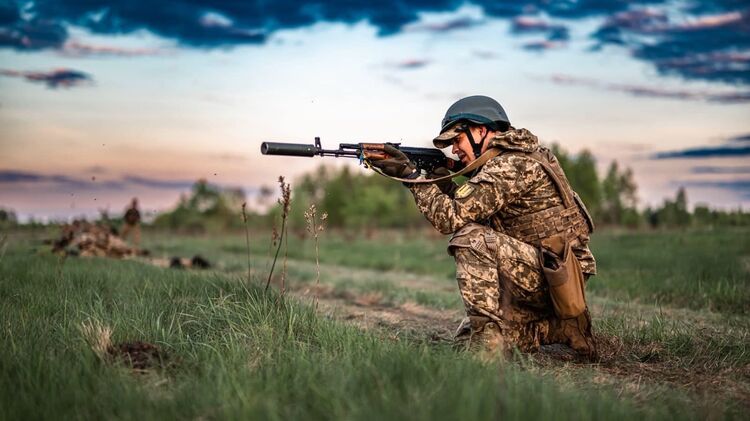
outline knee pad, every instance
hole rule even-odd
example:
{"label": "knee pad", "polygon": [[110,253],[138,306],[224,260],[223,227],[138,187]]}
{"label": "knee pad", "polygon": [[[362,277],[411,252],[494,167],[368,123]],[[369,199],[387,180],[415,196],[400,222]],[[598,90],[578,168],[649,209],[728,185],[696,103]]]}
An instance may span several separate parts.
{"label": "knee pad", "polygon": [[476,223],[469,223],[456,232],[450,239],[448,247],[448,254],[455,257],[455,248],[467,248],[473,250],[480,255],[484,255],[494,260],[496,256],[499,233],[495,232],[492,228]]}

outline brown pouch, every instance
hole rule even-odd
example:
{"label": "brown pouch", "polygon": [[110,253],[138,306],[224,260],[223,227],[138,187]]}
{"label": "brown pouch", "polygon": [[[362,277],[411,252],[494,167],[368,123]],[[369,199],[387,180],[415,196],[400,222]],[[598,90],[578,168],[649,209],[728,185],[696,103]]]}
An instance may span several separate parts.
{"label": "brown pouch", "polygon": [[561,236],[553,236],[542,241],[542,246],[540,250],[540,263],[545,277],[547,281],[554,310],[559,319],[568,319],[577,317],[583,313],[586,308],[584,289],[584,276],[579,262],[572,250],[571,242],[567,241]]}

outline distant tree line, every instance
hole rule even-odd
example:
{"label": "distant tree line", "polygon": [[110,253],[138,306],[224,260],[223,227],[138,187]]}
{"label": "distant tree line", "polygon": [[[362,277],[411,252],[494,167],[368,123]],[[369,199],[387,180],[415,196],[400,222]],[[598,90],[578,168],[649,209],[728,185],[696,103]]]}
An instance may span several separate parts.
{"label": "distant tree line", "polygon": [[[306,223],[304,213],[313,202],[318,209],[328,213],[327,226],[334,228],[350,228],[369,231],[384,227],[390,228],[422,227],[428,224],[416,208],[411,193],[399,184],[381,176],[356,172],[346,166],[337,169],[332,167],[320,166],[314,171],[303,176],[293,184],[292,204],[290,216],[290,227],[297,232],[304,231]],[[271,213],[272,218],[279,210],[275,208]]]}
{"label": "distant tree line", "polygon": [[[332,228],[353,229],[371,232],[379,228],[425,228],[429,225],[416,208],[411,193],[396,182],[372,173],[363,173],[344,166],[339,168],[322,166],[292,182],[292,202],[289,220],[291,231],[304,235],[306,224],[304,212],[314,203],[319,211],[328,213],[327,225]],[[674,199],[667,199],[659,206],[638,210],[637,186],[631,168],[623,168],[615,161],[611,162],[602,179],[597,172],[595,159],[588,149],[572,155],[555,144],[550,147],[559,160],[572,186],[585,203],[597,226],[619,226],[631,228],[666,228],[720,226],[750,226],[750,213],[739,210],[730,211],[711,209],[707,204],[698,204],[690,212],[684,187],[678,190]],[[237,230],[243,227],[242,209],[246,200],[244,192],[238,188],[221,188],[199,179],[188,194],[183,194],[173,209],[157,215],[152,224],[156,228],[187,232],[205,232]],[[274,226],[279,222],[280,206],[273,204],[278,188],[263,185],[255,199],[258,208],[267,209],[263,214],[246,208],[247,224],[252,228],[265,228]],[[12,210],[0,208],[0,228],[18,226],[16,214]],[[111,219],[103,212],[102,222],[116,225],[117,219]],[[30,220],[24,227],[44,226],[36,221]]]}
{"label": "distant tree line", "polygon": [[622,226],[632,228],[665,228],[723,226],[750,226],[750,214],[739,209],[731,211],[712,209],[706,204],[697,204],[691,213],[688,204],[688,199],[684,186],[678,189],[674,200],[668,198],[659,206],[645,208],[641,213],[638,208],[637,186],[630,168],[621,169],[616,160],[611,162],[603,178],[599,179],[596,169],[596,161],[587,149],[576,155],[570,154],[553,144],[551,148],[560,161],[572,186],[581,197],[594,218],[596,224],[602,226]]}
{"label": "distant tree line", "polygon": [[[202,179],[192,186],[190,193],[181,195],[179,200],[174,209],[158,214],[152,223],[153,227],[188,232],[209,232],[233,230],[241,228],[243,223],[242,214],[242,206],[245,201],[245,195],[243,190],[238,188],[223,189]],[[249,220],[257,221],[257,215],[253,213]],[[251,213],[248,209],[246,212]]]}
{"label": "distant tree line", "polygon": [[3,228],[15,226],[17,223],[17,217],[14,211],[9,209],[0,208],[0,229]]}
{"label": "distant tree line", "polygon": [[[667,228],[697,226],[750,226],[750,213],[710,209],[707,205],[699,204],[690,213],[684,188],[678,189],[675,200],[667,200],[660,206],[638,210],[638,190],[632,169],[621,166],[613,160],[602,178],[596,170],[596,160],[589,150],[584,150],[577,154],[571,154],[554,144],[551,148],[558,158],[573,188],[581,197],[598,226],[619,226],[631,228]],[[323,166],[293,182],[293,201],[290,219],[292,229],[303,232],[305,225],[304,212],[311,203],[329,214],[328,225],[334,227],[370,230],[380,228],[424,227],[428,224],[414,205],[411,193],[399,184],[378,175],[355,172],[348,167],[335,168]],[[272,218],[279,210],[274,208],[270,213]]]}

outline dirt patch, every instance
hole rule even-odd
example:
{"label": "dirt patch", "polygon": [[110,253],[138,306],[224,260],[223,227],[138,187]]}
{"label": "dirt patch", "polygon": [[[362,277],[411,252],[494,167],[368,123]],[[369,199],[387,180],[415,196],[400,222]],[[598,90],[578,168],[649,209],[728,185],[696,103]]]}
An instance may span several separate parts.
{"label": "dirt patch", "polygon": [[317,297],[320,311],[331,317],[349,322],[364,329],[381,328],[385,331],[394,333],[390,336],[398,337],[404,334],[417,335],[432,341],[452,341],[453,332],[463,317],[462,313],[450,310],[440,311],[412,302],[407,302],[397,305],[383,304],[382,295],[378,293],[355,294],[350,291],[339,292],[326,284],[316,286],[307,286],[290,292],[306,301]]}
{"label": "dirt patch", "polygon": [[107,353],[111,360],[118,362],[136,371],[141,372],[156,369],[163,369],[170,366],[170,359],[167,353],[156,345],[146,342],[137,341],[133,342],[126,342],[110,345],[107,349]]}
{"label": "dirt patch", "polygon": [[[595,363],[579,363],[567,346],[559,345],[546,346],[539,352],[528,356],[538,368],[552,374],[557,373],[567,378],[572,374],[580,377],[583,383],[607,384],[640,401],[652,399],[655,390],[680,389],[694,397],[703,396],[710,405],[729,405],[750,408],[750,367],[745,366],[728,369],[712,369],[698,360],[673,356],[666,345],[657,341],[648,342],[626,341],[617,336],[597,334],[600,359]],[[363,329],[375,330],[385,338],[414,340],[419,342],[442,343],[452,342],[453,333],[464,315],[461,310],[438,310],[412,302],[392,304],[379,292],[358,293],[351,289],[336,288],[331,284],[343,279],[375,279],[392,281],[396,285],[410,289],[432,291],[455,290],[455,286],[441,283],[432,278],[400,273],[387,273],[329,265],[320,267],[327,282],[317,285],[289,282],[287,292],[307,302],[318,300],[318,311],[328,317],[344,321]],[[631,302],[622,303],[595,296],[591,308],[596,315],[607,314],[611,316],[639,314],[646,321],[654,317],[688,322],[698,327],[724,328],[726,321],[722,315],[675,308],[654,307]],[[315,267],[308,263],[294,261],[289,264],[312,271]]]}
{"label": "dirt patch", "polygon": [[554,373],[563,373],[573,369],[594,370],[593,383],[606,384],[621,388],[638,401],[648,401],[653,395],[653,389],[648,389],[647,385],[664,385],[672,387],[676,386],[697,395],[711,396],[714,403],[731,402],[742,408],[750,408],[750,388],[747,381],[750,377],[750,365],[731,369],[713,370],[698,366],[686,366],[673,356],[668,355],[663,345],[657,342],[641,343],[626,343],[619,337],[607,335],[596,335],[599,359],[596,363],[579,363],[572,359],[567,363],[560,363],[565,358],[555,358],[554,354],[543,352],[532,355],[532,359],[542,367]]}
{"label": "dirt patch", "polygon": [[[733,370],[709,370],[694,366],[687,367],[668,353],[660,342],[626,343],[620,337],[596,334],[600,359],[595,363],[576,362],[575,356],[567,346],[559,345],[544,346],[541,351],[529,356],[541,367],[552,372],[565,372],[571,370],[595,370],[594,382],[619,387],[637,400],[649,400],[652,396],[652,389],[646,385],[668,385],[675,386],[700,395],[714,395],[717,402],[729,400],[744,408],[750,408],[750,392],[747,381],[750,367],[743,367]],[[446,343],[452,341],[453,332],[463,316],[462,312],[437,310],[411,302],[391,306],[384,304],[377,293],[355,294],[350,291],[336,291],[327,284],[291,291],[295,295],[308,300],[316,296],[319,301],[319,310],[328,316],[351,323],[363,329],[377,329],[394,339],[406,336],[421,341]]]}

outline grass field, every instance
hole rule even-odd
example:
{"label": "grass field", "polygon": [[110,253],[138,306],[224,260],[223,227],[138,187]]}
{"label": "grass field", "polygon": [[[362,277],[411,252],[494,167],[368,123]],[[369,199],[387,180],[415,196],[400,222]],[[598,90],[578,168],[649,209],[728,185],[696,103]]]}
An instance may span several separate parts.
{"label": "grass field", "polygon": [[[284,264],[280,256],[271,292],[262,288],[268,273],[270,234],[252,233],[250,280],[244,235],[185,237],[145,232],[144,241],[156,256],[203,254],[215,267],[207,271],[164,270],[141,261],[71,258],[63,260],[46,252],[38,235],[11,233],[0,252],[0,419],[100,418],[307,419],[516,419],[539,418],[572,419],[632,418],[659,419],[743,418],[750,407],[750,230],[720,230],[676,233],[598,233],[592,243],[601,270],[588,287],[602,358],[596,365],[561,362],[544,354],[518,355],[506,361],[490,360],[451,347],[450,335],[461,317],[461,304],[453,279],[454,265],[445,252],[445,238],[415,234],[382,233],[369,240],[325,232],[321,238],[319,283],[313,241],[290,236],[284,283],[286,296],[278,295]],[[151,363],[138,370],[123,361],[117,344],[154,344]]]}

